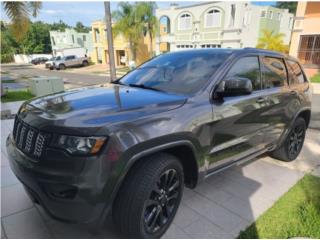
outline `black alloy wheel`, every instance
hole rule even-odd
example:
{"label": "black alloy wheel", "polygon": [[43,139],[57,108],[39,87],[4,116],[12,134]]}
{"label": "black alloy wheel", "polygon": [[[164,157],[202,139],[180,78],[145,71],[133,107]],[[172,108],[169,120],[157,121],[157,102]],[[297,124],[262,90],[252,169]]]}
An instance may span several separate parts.
{"label": "black alloy wheel", "polygon": [[279,160],[288,162],[291,161],[295,160],[298,156],[303,146],[304,141],[307,127],[306,122],[302,117],[298,117],[295,121],[288,134],[285,139],[278,148],[270,153],[271,157],[275,158]]}
{"label": "black alloy wheel", "polygon": [[149,199],[146,202],[144,213],[144,221],[145,227],[147,232],[152,234],[160,230],[174,215],[174,210],[178,207],[179,201],[178,201],[180,186],[180,181],[178,177],[175,169],[170,169],[162,173],[150,195]]}
{"label": "black alloy wheel", "polygon": [[138,161],[129,172],[120,189],[114,202],[112,214],[114,222],[122,234],[127,238],[160,238],[166,231],[172,222],[180,204],[183,192],[184,184],[184,174],[182,164],[175,156],[165,153],[160,153],[150,156]]}
{"label": "black alloy wheel", "polygon": [[305,135],[305,129],[303,125],[299,125],[292,129],[292,130],[289,136],[288,154],[290,159],[293,158],[295,158],[299,153],[302,147]]}

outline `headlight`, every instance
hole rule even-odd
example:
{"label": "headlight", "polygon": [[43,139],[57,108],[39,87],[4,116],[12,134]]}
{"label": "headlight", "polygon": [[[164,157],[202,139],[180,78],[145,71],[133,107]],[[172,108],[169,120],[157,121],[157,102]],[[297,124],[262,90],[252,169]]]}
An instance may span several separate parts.
{"label": "headlight", "polygon": [[54,147],[60,148],[65,150],[72,154],[79,155],[86,155],[98,153],[101,148],[106,140],[106,137],[82,137],[74,136],[60,135],[55,137],[53,142],[52,145]]}

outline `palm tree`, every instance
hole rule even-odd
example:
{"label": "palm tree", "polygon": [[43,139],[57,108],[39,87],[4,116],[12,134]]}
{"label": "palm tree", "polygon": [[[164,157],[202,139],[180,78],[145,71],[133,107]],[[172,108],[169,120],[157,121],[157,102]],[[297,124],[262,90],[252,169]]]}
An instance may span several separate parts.
{"label": "palm tree", "polygon": [[13,34],[17,41],[20,41],[25,35],[28,30],[29,24],[29,18],[31,15],[35,18],[38,14],[42,6],[42,2],[29,2],[25,1],[21,2],[15,1],[9,1],[7,2],[3,2],[2,4],[7,16],[8,16],[12,23],[11,28]]}
{"label": "palm tree", "polygon": [[272,50],[288,53],[289,49],[288,45],[285,45],[283,41],[283,38],[286,36],[282,33],[275,33],[272,31],[267,30],[263,30],[263,33],[261,37],[259,38],[258,43],[256,47],[259,48]]}
{"label": "palm tree", "polygon": [[116,37],[118,34],[122,34],[128,41],[131,54],[131,60],[136,60],[136,53],[138,44],[143,32],[143,26],[137,15],[136,8],[136,4],[133,5],[128,2],[120,2],[118,5],[118,10],[114,11],[112,15],[116,22],[115,23],[113,27],[113,32]]}
{"label": "palm tree", "polygon": [[144,26],[144,33],[148,33],[150,41],[150,56],[153,57],[153,40],[158,29],[158,21],[155,15],[154,14],[157,7],[156,3],[154,2],[139,2],[136,7],[138,17],[140,18],[142,23]]}

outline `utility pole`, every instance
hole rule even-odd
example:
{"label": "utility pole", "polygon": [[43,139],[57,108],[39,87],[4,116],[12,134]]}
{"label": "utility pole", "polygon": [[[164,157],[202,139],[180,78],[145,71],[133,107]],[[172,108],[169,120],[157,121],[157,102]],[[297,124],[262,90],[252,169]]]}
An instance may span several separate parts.
{"label": "utility pole", "polygon": [[109,0],[104,2],[105,12],[106,31],[107,32],[106,37],[107,37],[108,47],[109,64],[110,70],[110,82],[112,82],[116,80],[116,72],[115,65],[114,52],[113,43],[112,28],[111,17],[110,4]]}

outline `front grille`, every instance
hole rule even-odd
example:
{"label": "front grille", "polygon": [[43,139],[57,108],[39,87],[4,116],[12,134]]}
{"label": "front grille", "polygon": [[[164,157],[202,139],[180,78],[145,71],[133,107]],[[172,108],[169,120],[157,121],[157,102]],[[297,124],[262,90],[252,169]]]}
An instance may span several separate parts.
{"label": "front grille", "polygon": [[16,116],[16,117],[13,130],[13,137],[16,143],[17,148],[23,152],[31,157],[36,158],[41,158],[43,155],[51,137],[51,135],[47,133],[42,132],[28,125]]}

